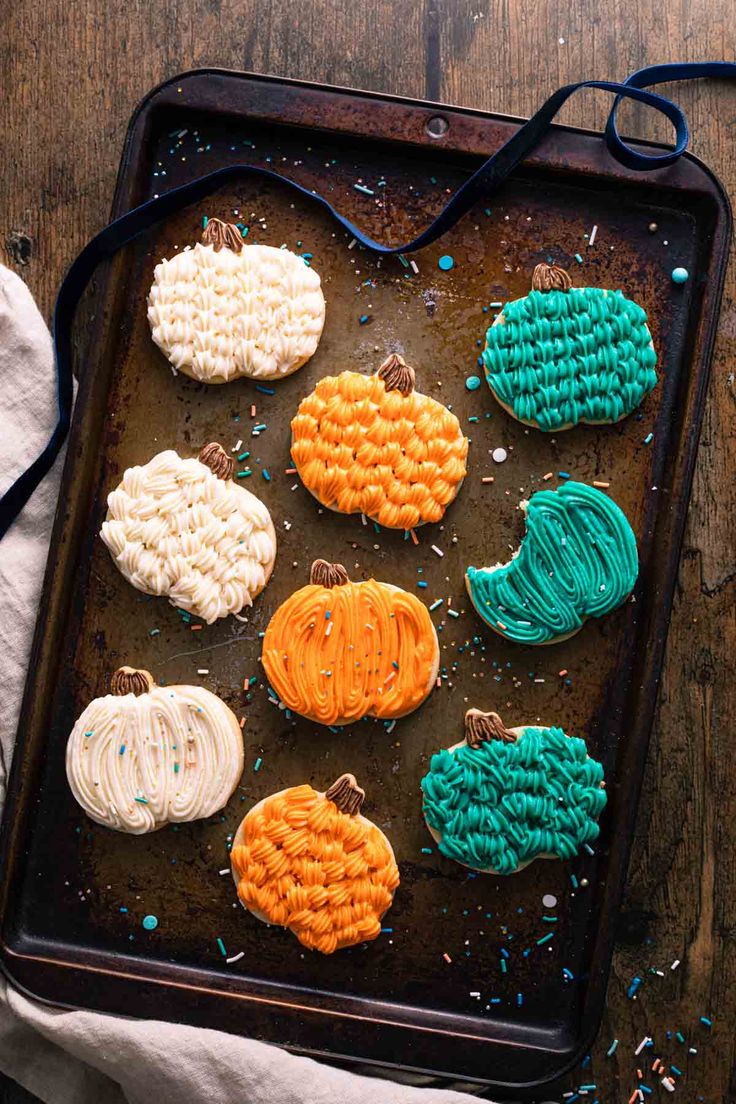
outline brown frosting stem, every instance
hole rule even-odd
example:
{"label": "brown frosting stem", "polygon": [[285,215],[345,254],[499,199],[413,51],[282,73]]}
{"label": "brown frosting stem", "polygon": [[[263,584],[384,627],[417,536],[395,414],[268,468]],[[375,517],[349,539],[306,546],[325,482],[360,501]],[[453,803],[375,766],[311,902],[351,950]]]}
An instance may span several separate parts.
{"label": "brown frosting stem", "polygon": [[343,585],[349,582],[349,577],[346,569],[341,563],[331,563],[323,559],[316,559],[312,565],[310,575],[310,583],[322,586],[328,588]]}
{"label": "brown frosting stem", "polygon": [[572,285],[572,280],[568,272],[559,266],[540,262],[534,269],[531,282],[532,290],[543,291],[557,290],[568,291]]}
{"label": "brown frosting stem", "polygon": [[510,742],[516,742],[516,734],[505,727],[499,715],[494,712],[486,713],[477,709],[471,709],[466,712],[465,719],[465,735],[467,744],[472,748],[478,748],[483,742],[494,739]]}
{"label": "brown frosting stem", "polygon": [[202,448],[197,459],[204,464],[219,478],[227,480],[232,478],[235,468],[235,461],[218,442],[211,442]]}
{"label": "brown frosting stem", "polygon": [[154,679],[148,671],[127,666],[122,666],[111,676],[110,685],[111,693],[116,696],[123,696],[131,693],[137,696],[150,692],[154,685]]}
{"label": "brown frosting stem", "polygon": [[380,367],[377,374],[384,381],[386,390],[398,390],[404,395],[410,394],[415,385],[415,372],[413,368],[407,365],[399,354],[394,353],[389,355]]}
{"label": "brown frosting stem", "polygon": [[354,775],[345,772],[334,782],[325,793],[325,797],[333,802],[339,810],[350,815],[355,815],[359,813],[365,798],[365,791],[358,785]]}
{"label": "brown frosting stem", "polygon": [[212,245],[216,252],[226,247],[238,253],[243,249],[244,241],[240,231],[236,225],[225,222],[217,218],[210,218],[202,234],[201,240],[203,245]]}

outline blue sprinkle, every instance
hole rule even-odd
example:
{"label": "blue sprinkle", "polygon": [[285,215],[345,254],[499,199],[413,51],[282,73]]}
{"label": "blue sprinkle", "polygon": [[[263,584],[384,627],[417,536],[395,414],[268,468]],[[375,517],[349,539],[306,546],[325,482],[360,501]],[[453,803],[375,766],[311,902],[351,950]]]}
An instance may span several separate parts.
{"label": "blue sprinkle", "polygon": [[700,1016],[700,1022],[709,1028],[712,1027],[712,1020],[704,1016]]}
{"label": "blue sprinkle", "polygon": [[122,744],[119,751],[119,755],[123,755],[126,749],[126,745]]}
{"label": "blue sprinkle", "polygon": [[421,580],[416,584],[420,588],[425,589],[429,586],[428,585],[427,581]]}
{"label": "blue sprinkle", "polygon": [[682,1076],[682,1071],[675,1066],[671,1064],[670,1066],[670,1070],[678,1076]]}
{"label": "blue sprinkle", "polygon": [[422,847],[421,849],[421,853],[426,854],[431,854],[433,853],[431,848],[427,847]]}
{"label": "blue sprinkle", "polygon": [[642,981],[641,977],[635,976],[627,990],[627,998],[632,999],[638,990],[641,985]]}
{"label": "blue sprinkle", "polygon": [[84,737],[88,738],[93,736],[94,734],[94,730],[91,730],[84,733]]}
{"label": "blue sprinkle", "polygon": [[120,907],[119,910],[120,913],[127,914],[128,912],[128,908],[126,907]]}
{"label": "blue sprinkle", "polygon": [[156,916],[151,914],[145,916],[142,922],[143,928],[148,931],[152,931],[156,929],[158,925],[158,920]]}
{"label": "blue sprinkle", "polygon": [[262,474],[263,478],[267,481],[271,481],[271,477],[268,469],[263,468],[265,469],[262,469]]}
{"label": "blue sprinkle", "polygon": [[521,1006],[523,1003],[523,993],[519,992],[516,997],[517,1006]]}
{"label": "blue sprinkle", "polygon": [[569,473],[564,471],[559,471],[558,473],[558,477],[562,479],[570,479],[571,477]]}
{"label": "blue sprinkle", "polygon": [[275,395],[275,390],[260,384],[256,384],[255,390],[261,393],[272,396]]}
{"label": "blue sprinkle", "polygon": [[369,316],[364,314],[359,317],[359,325],[363,325],[367,323],[369,319]]}
{"label": "blue sprinkle", "polygon": [[454,266],[454,258],[450,255],[446,254],[441,256],[438,261],[438,267],[443,271],[450,271]]}

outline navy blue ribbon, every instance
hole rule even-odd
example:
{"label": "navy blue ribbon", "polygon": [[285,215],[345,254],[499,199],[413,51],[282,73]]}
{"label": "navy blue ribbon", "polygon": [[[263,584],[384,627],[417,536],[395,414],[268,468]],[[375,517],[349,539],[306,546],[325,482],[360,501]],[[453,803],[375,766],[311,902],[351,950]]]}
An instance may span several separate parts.
{"label": "navy blue ribbon", "polygon": [[[57,370],[58,423],[51,438],[41,455],[11,486],[0,501],[0,540],[52,465],[68,433],[72,402],[72,326],[76,307],[98,264],[179,209],[203,199],[225,184],[245,176],[268,178],[293,190],[325,210],[356,240],[378,254],[388,255],[414,252],[434,242],[460,219],[477,201],[488,198],[541,141],[561,107],[580,88],[594,88],[614,93],[616,98],[607,122],[604,138],[612,155],[627,168],[647,172],[671,165],[685,152],[689,138],[688,123],[681,108],[663,96],[646,90],[650,85],[700,78],[736,78],[736,63],[723,62],[665,64],[646,67],[630,75],[624,83],[590,80],[564,86],[550,96],[537,112],[458,189],[431,224],[409,243],[391,246],[373,240],[339,212],[323,197],[275,171],[248,164],[233,165],[211,172],[132,209],[105,227],[85,246],[69,268],[57,295],[52,328]],[[623,142],[617,130],[617,111],[623,97],[636,100],[662,113],[674,126],[675,143],[672,149],[660,154],[645,153]]]}

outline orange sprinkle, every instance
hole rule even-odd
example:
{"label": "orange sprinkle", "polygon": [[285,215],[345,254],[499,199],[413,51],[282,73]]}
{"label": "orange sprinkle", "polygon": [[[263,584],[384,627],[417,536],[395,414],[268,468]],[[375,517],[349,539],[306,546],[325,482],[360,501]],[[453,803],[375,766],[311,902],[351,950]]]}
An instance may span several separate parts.
{"label": "orange sprinkle", "polygon": [[192,632],[193,631],[201,631],[203,627],[201,624],[192,624],[190,627]]}
{"label": "orange sprinkle", "polygon": [[410,531],[410,536],[412,541],[415,546],[419,544],[419,539],[413,527]]}
{"label": "orange sprinkle", "polygon": [[441,686],[441,681],[442,681],[440,676],[439,675],[436,679],[436,688],[440,688]]}
{"label": "orange sprinkle", "polygon": [[246,721],[246,719],[245,715],[243,715],[240,720],[240,728],[243,729],[245,725]]}
{"label": "orange sprinkle", "polygon": [[606,489],[610,487],[610,483],[605,481],[593,481],[593,487],[599,488]]}
{"label": "orange sprinkle", "polygon": [[252,404],[250,408],[250,414],[251,418],[255,418],[256,416],[256,404]]}
{"label": "orange sprinkle", "polygon": [[446,952],[442,954],[444,959],[448,964],[452,962],[452,959],[450,955]]}
{"label": "orange sprinkle", "polygon": [[494,482],[494,477],[492,476],[484,476],[486,477],[482,477],[481,482],[484,484],[490,484]]}
{"label": "orange sprinkle", "polygon": [[641,1080],[643,1079],[643,1073],[641,1069],[637,1068],[637,1071],[636,1071],[638,1079]]}
{"label": "orange sprinkle", "polygon": [[568,670],[566,669],[562,669],[558,672],[559,676],[559,677],[563,677],[567,675],[568,674]]}
{"label": "orange sprinkle", "polygon": [[628,1104],[634,1104],[639,1098],[639,1090],[636,1088],[629,1099]]}
{"label": "orange sprinkle", "polygon": [[242,689],[247,691],[249,687],[249,683],[248,679],[244,679],[243,682]]}
{"label": "orange sprinkle", "polygon": [[505,630],[507,629],[507,626],[501,622],[497,620],[496,624],[500,629]]}
{"label": "orange sprinkle", "polygon": [[285,474],[291,475],[296,474],[297,470],[294,466],[289,468],[285,469]]}
{"label": "orange sprinkle", "polygon": [[553,472],[548,472],[541,478],[545,481],[547,481],[553,477]]}

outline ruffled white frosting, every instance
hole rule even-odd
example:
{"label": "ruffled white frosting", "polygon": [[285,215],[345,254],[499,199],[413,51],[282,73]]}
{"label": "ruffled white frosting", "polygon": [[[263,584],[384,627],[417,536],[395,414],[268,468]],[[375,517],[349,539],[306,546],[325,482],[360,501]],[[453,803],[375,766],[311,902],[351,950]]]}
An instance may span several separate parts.
{"label": "ruffled white frosting", "polygon": [[303,365],[316,351],[324,323],[325,305],[318,274],[293,252],[262,245],[244,245],[241,252],[199,244],[157,264],[148,301],[148,317],[154,339],[174,368],[204,382],[224,382],[243,376],[260,379],[274,379],[286,376]]}
{"label": "ruffled white frosting", "polygon": [[171,822],[183,822],[210,816],[226,804],[243,773],[243,736],[234,714],[215,694],[196,686],[156,687],[144,694],[107,695],[93,700],[76,722],[68,741],[66,755],[67,778],[75,798],[93,820],[120,831],[141,835]]}
{"label": "ruffled white frosting", "polygon": [[147,464],[127,469],[119,486],[108,497],[108,513],[100,534],[122,574],[136,588],[152,595],[167,595],[173,604],[193,613],[209,623],[249,606],[268,582],[276,554],[276,536],[267,506],[243,487],[218,477],[197,458],[182,459],[174,450],[167,450],[156,455]]}

